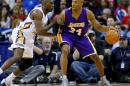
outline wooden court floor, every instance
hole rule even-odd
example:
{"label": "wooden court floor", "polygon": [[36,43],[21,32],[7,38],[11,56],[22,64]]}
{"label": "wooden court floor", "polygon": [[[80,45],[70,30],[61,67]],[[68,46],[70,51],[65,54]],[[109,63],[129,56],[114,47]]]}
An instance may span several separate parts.
{"label": "wooden court floor", "polygon": [[[62,86],[59,84],[15,84],[12,86]],[[130,86],[130,83],[113,83],[112,86]],[[74,85],[70,84],[69,86],[99,86],[96,84],[80,84]]]}

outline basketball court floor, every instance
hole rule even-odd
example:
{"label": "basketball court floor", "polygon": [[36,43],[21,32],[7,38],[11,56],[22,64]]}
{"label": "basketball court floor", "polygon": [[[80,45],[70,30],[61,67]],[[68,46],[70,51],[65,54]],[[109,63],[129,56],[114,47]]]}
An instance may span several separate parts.
{"label": "basketball court floor", "polygon": [[[12,86],[62,86],[59,84],[15,84]],[[75,85],[71,84],[68,86],[98,86],[98,84],[79,84]],[[130,83],[113,83],[112,86],[130,86]]]}

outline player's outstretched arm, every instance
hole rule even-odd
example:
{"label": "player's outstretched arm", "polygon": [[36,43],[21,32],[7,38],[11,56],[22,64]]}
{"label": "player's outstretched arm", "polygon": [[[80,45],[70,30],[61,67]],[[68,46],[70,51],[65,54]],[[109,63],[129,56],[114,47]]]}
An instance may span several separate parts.
{"label": "player's outstretched arm", "polygon": [[52,22],[48,25],[43,25],[42,22],[42,18],[43,16],[41,11],[39,10],[35,10],[31,12],[30,15],[30,17],[33,21],[34,19],[34,22],[37,34],[40,35],[49,36],[53,36],[53,34],[51,33],[47,33],[47,32],[50,28],[51,26],[52,28],[52,24],[53,26],[55,22]]}
{"label": "player's outstretched arm", "polygon": [[96,19],[93,13],[91,13],[93,12],[87,9],[87,16],[88,20],[90,20],[92,26],[98,31],[102,32],[106,32],[111,29],[115,30],[115,28],[111,26],[112,27],[109,26],[101,25]]}

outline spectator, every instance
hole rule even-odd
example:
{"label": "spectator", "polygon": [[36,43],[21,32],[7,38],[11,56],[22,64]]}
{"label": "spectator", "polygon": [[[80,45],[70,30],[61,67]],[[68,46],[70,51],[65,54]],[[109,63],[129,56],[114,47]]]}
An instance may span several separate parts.
{"label": "spectator", "polygon": [[25,17],[26,19],[26,14],[24,8],[20,8],[19,13],[19,19],[22,21],[24,21]]}
{"label": "spectator", "polygon": [[65,0],[61,0],[60,3],[60,12],[64,9],[66,8],[66,1]]}
{"label": "spectator", "polygon": [[116,21],[115,21],[114,17],[108,17],[107,20],[107,26],[115,26],[116,25]]}
{"label": "spectator", "polygon": [[19,9],[23,6],[22,3],[23,0],[15,0],[16,4],[16,6],[20,7],[19,8]]}
{"label": "spectator", "polygon": [[1,0],[2,4],[1,2],[1,6],[8,6],[9,7],[5,0]]}
{"label": "spectator", "polygon": [[5,1],[9,6],[11,10],[12,10],[15,5],[15,0],[5,0]]}
{"label": "spectator", "polygon": [[95,15],[96,16],[101,16],[102,15],[102,11],[101,0],[84,0],[84,7],[88,7]]}
{"label": "spectator", "polygon": [[[113,48],[118,46],[120,44],[118,42],[113,45],[109,45],[109,44],[105,42],[104,56],[104,64],[107,78],[110,80],[111,80],[110,73],[110,64],[109,66],[110,62],[109,64],[110,60],[111,51],[112,47],[113,47]],[[111,26],[115,27],[116,23],[115,19],[113,18],[115,17],[111,17],[111,16],[107,18],[107,26]],[[105,34],[104,33],[104,35],[105,35]]]}
{"label": "spectator", "polygon": [[[128,29],[128,32],[127,30],[126,35],[130,43],[130,29]],[[130,7],[129,5],[128,12],[129,12],[128,15],[128,20],[129,24],[128,24],[130,28]]]}
{"label": "spectator", "polygon": [[0,27],[5,28],[10,28],[11,24],[11,20],[9,14],[10,10],[9,10],[8,6],[2,6],[2,8],[0,14]]}
{"label": "spectator", "polygon": [[19,10],[20,10],[18,6],[14,6],[11,18],[12,22],[12,28],[15,28],[20,21],[19,16]]}
{"label": "spectator", "polygon": [[122,83],[130,82],[130,74],[129,76],[130,70],[130,46],[128,46],[128,42],[127,38],[126,38],[123,36],[121,36],[119,43],[119,47],[118,47],[112,51],[111,57],[110,61],[112,69],[112,77],[113,81],[119,82]]}
{"label": "spectator", "polygon": [[[108,14],[104,14],[104,18],[106,22],[107,26],[111,26],[115,27],[116,22],[114,18],[115,17],[113,17],[109,15],[108,17]],[[105,33],[101,33],[101,37],[100,35],[101,39],[104,39],[105,35]]]}
{"label": "spectator", "polygon": [[[19,22],[24,20],[26,16],[25,15],[25,11],[22,6],[23,6],[22,1],[24,0],[16,0],[16,3],[14,7],[13,8],[12,15],[11,20],[12,18],[12,28],[15,28]],[[24,10],[24,11],[23,12],[23,10]]]}
{"label": "spectator", "polygon": [[[56,16],[60,14],[58,12],[54,12],[59,9],[54,8],[54,11],[48,13],[48,18],[50,19],[52,19]],[[66,8],[66,0],[60,0],[60,4],[59,8],[61,8],[59,10],[60,12],[64,9]],[[57,34],[59,27],[59,26],[60,25],[57,24],[53,25],[52,29],[49,29],[52,31],[49,31],[54,33],[52,34]],[[57,1],[53,2],[56,3],[56,2]],[[58,2],[57,4],[59,4]],[[54,3],[54,5],[55,5],[55,4]],[[54,28],[54,29],[53,30],[53,28]]]}
{"label": "spectator", "polygon": [[110,18],[111,14],[111,10],[108,8],[104,8],[103,11],[103,15],[102,16],[98,16],[98,20],[102,23],[100,24],[104,24],[107,25],[107,20],[109,16]]}
{"label": "spectator", "polygon": [[128,12],[129,14],[128,9],[129,11],[128,5],[128,1],[124,1],[123,5],[124,7],[125,12],[126,10],[126,15],[124,14],[121,22],[122,24],[126,29],[128,32],[129,26],[129,16]]}
{"label": "spectator", "polygon": [[[107,20],[109,16],[110,18],[111,14],[111,10],[108,8],[104,8],[102,12],[103,12],[103,15],[99,16],[97,16],[97,18],[101,24],[106,25],[107,25]],[[98,37],[103,40],[104,40],[104,34],[105,36],[104,32],[100,32],[96,31],[96,35],[98,32],[98,36],[96,37]]]}
{"label": "spectator", "polygon": [[98,72],[96,68],[95,64],[88,62],[90,63],[86,62],[82,61],[83,60],[80,60],[72,62],[71,67],[71,69],[81,81],[79,82],[82,83],[80,82],[85,83],[91,83],[94,82],[92,83],[97,82],[97,78],[96,77],[98,76]]}
{"label": "spectator", "polygon": [[[125,36],[126,31],[122,29],[122,27],[120,23],[117,23],[115,26],[115,27],[118,31],[120,35],[121,36]],[[117,43],[113,44],[112,49],[112,50],[116,48],[117,47],[119,47],[119,40]]]}
{"label": "spectator", "polygon": [[121,23],[123,16],[126,16],[126,12],[123,8],[122,4],[120,3],[119,3],[116,8],[115,10],[115,14],[117,21]]}
{"label": "spectator", "polygon": [[101,0],[101,4],[103,8],[109,8],[109,1],[107,0]]}
{"label": "spectator", "polygon": [[42,48],[34,47],[35,54],[34,55],[33,63],[34,67],[31,67],[31,70],[29,67],[29,70],[25,77],[24,76],[21,80],[22,83],[29,83],[32,81],[30,80],[36,79],[36,82],[39,83],[47,83],[49,81],[53,82],[54,78],[58,80],[60,76],[59,77],[60,72],[58,70],[57,62],[58,58],[56,52],[52,52],[51,49],[51,45],[52,43],[50,38],[48,37],[42,37]]}

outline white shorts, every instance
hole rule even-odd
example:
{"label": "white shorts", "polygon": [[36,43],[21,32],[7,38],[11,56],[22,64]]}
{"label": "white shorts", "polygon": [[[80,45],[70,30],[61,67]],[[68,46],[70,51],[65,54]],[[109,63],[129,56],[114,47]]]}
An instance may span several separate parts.
{"label": "white shorts", "polygon": [[[20,36],[18,37],[19,30],[13,30],[12,34],[11,38],[12,36],[12,40],[13,42],[11,46],[12,47],[7,48],[10,50],[12,50],[16,48],[23,48],[24,49],[23,58],[32,58],[33,56],[33,51],[34,43],[33,41],[32,43],[28,41],[31,40],[28,36],[24,36],[23,32],[20,32]],[[25,41],[26,38],[27,41]],[[16,29],[15,27],[14,29]]]}

